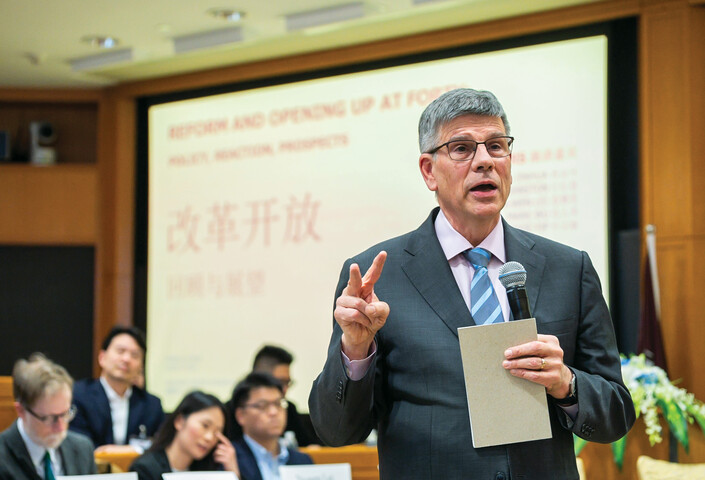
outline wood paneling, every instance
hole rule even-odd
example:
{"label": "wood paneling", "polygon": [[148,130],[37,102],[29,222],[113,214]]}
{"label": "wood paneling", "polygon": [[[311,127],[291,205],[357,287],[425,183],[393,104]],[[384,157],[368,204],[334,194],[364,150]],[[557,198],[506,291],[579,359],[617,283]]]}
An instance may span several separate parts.
{"label": "wood paneling", "polygon": [[0,379],[0,432],[3,431],[13,423],[17,417],[15,408],[14,407],[14,397],[12,389],[12,377],[8,376],[2,376]]}
{"label": "wood paneling", "polygon": [[657,230],[659,281],[661,288],[661,318],[671,378],[682,379],[681,385],[701,399],[705,398],[705,378],[702,374],[702,349],[705,344],[705,329],[698,310],[700,274],[705,268],[705,258],[702,254],[705,210],[705,166],[703,129],[705,125],[705,105],[702,88],[705,68],[705,53],[701,47],[705,33],[705,9],[694,7],[683,1],[648,1],[640,14],[640,76],[641,224],[655,224]]}
{"label": "wood paneling", "polygon": [[[637,480],[636,461],[639,455],[647,455],[653,458],[664,460],[669,460],[669,443],[667,430],[664,430],[665,436],[662,442],[652,447],[649,442],[642,419],[638,419],[632,431],[628,434],[626,449],[624,457],[623,469],[619,470],[614,461],[611,446],[607,444],[588,443],[580,454],[584,463],[587,480]],[[690,453],[686,454],[682,447],[678,446],[678,461],[684,463],[700,463],[705,459],[705,437],[698,426],[689,426]]]}
{"label": "wood paneling", "polygon": [[23,165],[0,165],[0,243],[9,244],[62,245],[90,245],[95,242],[97,229],[96,220],[96,205],[97,172],[94,165],[61,165],[42,167]]}

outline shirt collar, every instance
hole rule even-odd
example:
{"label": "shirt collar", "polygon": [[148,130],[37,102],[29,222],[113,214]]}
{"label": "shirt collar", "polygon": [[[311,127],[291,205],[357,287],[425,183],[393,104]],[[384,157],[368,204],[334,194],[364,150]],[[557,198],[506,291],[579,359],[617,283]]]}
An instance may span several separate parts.
{"label": "shirt collar", "polygon": [[36,444],[29,436],[24,428],[22,418],[18,418],[17,423],[18,430],[22,439],[24,442],[32,462],[35,467],[43,467],[43,461],[46,451],[48,450],[54,464],[56,464],[56,449],[48,449],[41,445]]}
{"label": "shirt collar", "polygon": [[110,403],[117,401],[129,400],[131,396],[132,392],[132,387],[128,387],[123,396],[120,396],[109,384],[105,378],[102,375],[99,380],[105,391],[107,397]]}
{"label": "shirt collar", "polygon": [[502,263],[506,263],[506,258],[503,223],[501,219],[493,229],[479,245],[474,246],[462,235],[453,228],[444,214],[442,210],[440,210],[435,220],[434,225],[437,237],[447,260],[449,260],[468,249],[476,247],[481,247],[487,250],[493,255]]}
{"label": "shirt collar", "polygon": [[[271,454],[268,450],[246,434],[244,434],[243,437],[245,441],[253,452],[258,462],[262,459],[265,459],[271,462],[272,458],[273,458]],[[279,449],[279,453],[276,458],[278,465],[285,465],[289,458],[289,451],[282,439],[278,439]]]}

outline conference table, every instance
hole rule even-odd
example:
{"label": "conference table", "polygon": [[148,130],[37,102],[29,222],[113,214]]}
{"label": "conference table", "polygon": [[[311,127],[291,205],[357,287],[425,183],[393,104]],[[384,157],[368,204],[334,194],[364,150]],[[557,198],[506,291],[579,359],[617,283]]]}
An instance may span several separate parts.
{"label": "conference table", "polygon": [[[299,450],[310,455],[316,464],[347,463],[351,464],[352,480],[379,480],[377,447],[360,444],[342,447],[327,447],[315,446],[303,447]],[[118,447],[95,452],[96,462],[101,470],[108,470],[112,472],[126,472],[134,460],[139,454],[128,447]]]}

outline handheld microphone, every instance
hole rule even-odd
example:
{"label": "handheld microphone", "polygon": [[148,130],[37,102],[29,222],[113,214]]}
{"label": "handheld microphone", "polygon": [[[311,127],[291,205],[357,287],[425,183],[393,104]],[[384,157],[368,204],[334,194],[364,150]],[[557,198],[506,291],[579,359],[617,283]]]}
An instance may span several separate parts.
{"label": "handheld microphone", "polygon": [[514,320],[518,320],[532,318],[530,307],[525,287],[527,275],[522,263],[511,261],[504,264],[499,270],[499,279],[502,285],[505,287],[512,315]]}

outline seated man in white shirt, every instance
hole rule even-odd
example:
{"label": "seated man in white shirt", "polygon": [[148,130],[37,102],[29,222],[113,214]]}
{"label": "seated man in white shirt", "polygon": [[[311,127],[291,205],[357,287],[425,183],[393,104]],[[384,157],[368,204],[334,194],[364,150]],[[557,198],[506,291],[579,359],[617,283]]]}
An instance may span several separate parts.
{"label": "seated man in white shirt", "polygon": [[79,475],[96,473],[92,443],[85,436],[68,431],[68,426],[75,414],[75,410],[72,406],[72,378],[63,367],[49,360],[41,354],[35,353],[27,360],[22,359],[16,362],[13,371],[14,404],[19,419],[0,435],[0,480],[54,480],[57,475]]}
{"label": "seated man in white shirt", "polygon": [[307,455],[287,446],[281,437],[287,422],[287,411],[288,403],[285,398],[281,382],[268,374],[259,372],[250,374],[235,387],[231,401],[235,411],[235,419],[242,429],[243,437],[233,442],[241,475],[241,480],[266,480],[279,479],[279,465],[292,465],[313,464],[312,459]]}
{"label": "seated man in white shirt", "polygon": [[102,370],[99,380],[87,379],[76,382],[73,394],[77,410],[76,417],[70,426],[71,430],[89,436],[96,447],[128,444],[132,438],[139,440],[136,445],[142,444],[141,440],[154,434],[164,419],[164,415],[160,399],[134,384],[143,371],[146,343],[143,333],[135,327],[116,326],[109,333],[103,343],[98,359]]}

